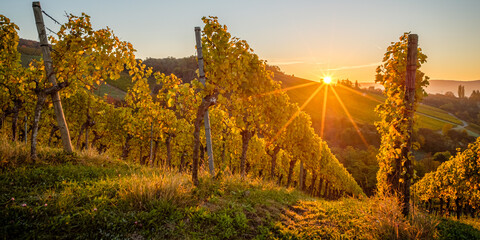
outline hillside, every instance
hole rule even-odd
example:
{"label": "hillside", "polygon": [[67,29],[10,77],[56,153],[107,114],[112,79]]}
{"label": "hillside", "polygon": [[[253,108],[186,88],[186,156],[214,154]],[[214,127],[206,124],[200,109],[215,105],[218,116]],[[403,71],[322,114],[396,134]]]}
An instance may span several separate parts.
{"label": "hillside", "polygon": [[10,143],[0,138],[0,161],[1,165],[0,184],[0,215],[0,238],[5,239],[48,239],[52,238],[69,239],[257,239],[383,239],[397,237],[404,239],[440,237],[447,240],[453,230],[468,238],[480,236],[480,232],[470,226],[451,220],[442,220],[416,212],[415,221],[405,220],[391,198],[345,199],[338,201],[330,201],[309,197],[292,188],[288,189],[257,179],[241,180],[239,176],[226,173],[213,181],[203,171],[199,187],[193,186],[188,175],[129,163],[88,152],[65,154],[59,149],[42,148],[39,160],[34,164],[28,159],[26,146],[21,143]]}
{"label": "hillside", "polygon": [[[467,97],[470,96],[473,90],[480,90],[480,80],[463,81],[455,80],[429,80],[430,84],[426,88],[427,93],[432,94],[444,94],[450,91],[456,96],[459,96],[457,91],[459,85],[465,86],[465,94]],[[359,85],[363,88],[367,88],[373,86],[376,88],[381,88],[381,85],[372,82],[368,83],[362,83]]]}
{"label": "hillside", "polygon": [[437,93],[444,94],[449,91],[455,94],[455,96],[458,96],[458,86],[460,85],[465,86],[465,95],[469,97],[473,90],[480,90],[480,80],[465,81],[451,80],[429,80],[430,83],[426,90],[429,93],[433,93],[433,94]]}
{"label": "hillside", "polygon": [[[338,95],[355,122],[359,124],[372,124],[379,119],[374,110],[377,105],[384,101],[384,97],[379,91],[369,91],[342,86],[333,86]],[[419,108],[416,114],[419,128],[428,128],[437,131],[441,130],[445,124],[451,124],[455,126],[463,126],[462,121],[454,116],[443,110],[438,108],[422,104]],[[327,95],[326,116],[326,125],[330,128],[335,128],[333,119],[348,119],[348,117],[334,93],[330,88]],[[325,89],[322,89],[304,109],[311,117],[317,130],[319,130],[322,120],[323,104]],[[304,103],[314,92],[318,85],[311,85],[309,86],[290,90],[287,92],[293,101],[300,105]],[[284,88],[301,85],[312,81],[308,80],[281,74],[276,75],[281,75],[277,78],[282,81]],[[471,134],[478,136],[478,132],[472,132]]]}

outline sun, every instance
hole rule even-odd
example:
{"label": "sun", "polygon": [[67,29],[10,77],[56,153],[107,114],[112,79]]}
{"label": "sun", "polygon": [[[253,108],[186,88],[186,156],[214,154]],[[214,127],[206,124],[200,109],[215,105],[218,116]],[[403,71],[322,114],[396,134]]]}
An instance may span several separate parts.
{"label": "sun", "polygon": [[323,81],[325,84],[329,84],[332,83],[332,78],[328,76],[324,77]]}

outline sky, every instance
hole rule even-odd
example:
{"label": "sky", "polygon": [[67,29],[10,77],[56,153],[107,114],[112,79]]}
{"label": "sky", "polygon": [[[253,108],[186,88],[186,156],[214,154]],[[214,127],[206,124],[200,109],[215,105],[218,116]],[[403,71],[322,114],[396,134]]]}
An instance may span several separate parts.
{"label": "sky", "polygon": [[[147,58],[182,57],[195,55],[194,26],[204,26],[201,20],[202,16],[218,16],[220,23],[225,24],[232,35],[246,40],[260,58],[266,60],[268,64],[279,66],[285,73],[317,81],[327,75],[331,75],[335,79],[348,79],[361,82],[374,82],[375,68],[380,64],[387,47],[405,32],[411,32],[419,35],[419,45],[428,57],[428,62],[422,66],[422,70],[432,79],[457,80],[480,80],[480,0],[405,0],[401,1],[379,0],[357,0],[317,1],[256,0],[235,1],[223,0],[214,1],[152,0],[119,0],[115,1],[97,0],[45,0],[40,2],[43,10],[62,23],[66,22],[65,12],[79,15],[83,12],[91,16],[91,20],[95,28],[110,27],[120,39],[131,42],[137,50],[137,57],[143,59]],[[19,36],[27,39],[38,40],[30,1],[22,0],[0,0],[0,13],[8,17],[20,27]],[[46,26],[53,30],[60,28],[52,21],[45,17]]]}

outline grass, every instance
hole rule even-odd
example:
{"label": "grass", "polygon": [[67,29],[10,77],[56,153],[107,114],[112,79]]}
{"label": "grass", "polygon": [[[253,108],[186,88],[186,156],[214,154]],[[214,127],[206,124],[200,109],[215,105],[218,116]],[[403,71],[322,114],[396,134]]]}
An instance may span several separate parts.
{"label": "grass", "polygon": [[124,99],[126,95],[126,92],[122,91],[122,90],[115,87],[109,84],[103,84],[99,86],[97,90],[94,91],[95,94],[99,96],[104,96],[105,94],[115,99],[120,100]]}
{"label": "grass", "polygon": [[431,116],[453,123],[453,124],[462,125],[462,122],[458,119],[447,112],[441,109],[431,106],[423,104],[421,104],[418,109],[418,112]]}
{"label": "grass", "polygon": [[102,238],[128,238],[185,239],[196,238],[203,239],[213,237],[218,239],[249,238],[258,235],[257,226],[268,226],[268,221],[284,207],[306,197],[293,189],[287,189],[256,179],[241,181],[239,176],[227,176],[215,182],[203,171],[199,187],[194,187],[191,183],[189,175],[176,172],[145,167],[99,156],[92,152],[82,152],[68,155],[57,149],[39,148],[39,160],[34,163],[28,158],[25,144],[19,143],[10,143],[3,139],[0,145],[2,172],[0,176],[0,201],[1,207],[0,238],[67,238],[93,239]]}
{"label": "grass", "polygon": [[443,126],[448,123],[443,122],[436,119],[425,116],[424,115],[416,114],[417,119],[418,123],[417,124],[418,128],[427,128],[436,131],[442,130]]}
{"label": "grass", "polygon": [[177,239],[409,239],[443,238],[439,233],[461,232],[466,236],[477,236],[478,232],[462,225],[458,228],[455,221],[440,222],[437,218],[417,212],[412,221],[402,217],[395,198],[383,197],[356,199],[347,198],[337,201],[328,201],[310,197],[292,188],[287,189],[257,178],[242,179],[237,175],[222,174],[215,180],[202,170],[198,187],[193,186],[189,174],[141,166],[98,155],[93,150],[67,154],[58,149],[40,148],[38,161],[34,162],[28,157],[27,148],[24,143],[11,143],[0,136],[0,238],[5,239]]}
{"label": "grass", "polygon": [[283,224],[277,224],[278,228],[283,236],[296,239],[432,239],[436,238],[438,221],[436,218],[417,211],[413,219],[409,220],[404,218],[398,205],[395,197],[376,197],[367,199],[344,199],[340,201],[301,201],[286,211]]}
{"label": "grass", "polygon": [[[358,123],[365,124],[372,124],[376,121],[380,120],[374,110],[379,103],[384,101],[385,97],[378,93],[366,92],[359,92],[355,93],[347,89],[340,87],[334,87],[337,93],[354,120]],[[422,104],[419,106],[418,111],[418,125],[421,128],[428,128],[434,130],[441,130],[446,123],[461,124],[461,121],[444,110]],[[322,114],[324,94],[323,88],[304,109],[312,118],[312,122],[322,122]],[[347,115],[344,111],[340,103],[330,89],[328,92],[326,111],[329,117],[334,116],[338,118],[347,118]],[[301,105],[305,102],[310,95],[315,91],[316,86],[310,86],[310,87],[294,89],[287,92],[293,101]]]}
{"label": "grass", "polygon": [[133,88],[134,83],[133,83],[131,78],[128,73],[121,72],[123,73],[120,74],[120,78],[116,80],[111,80],[107,79],[106,82],[110,85],[115,87],[125,92],[129,92],[128,91],[132,86]]}
{"label": "grass", "polygon": [[476,124],[471,123],[465,128],[476,133],[480,133],[480,126]]}
{"label": "grass", "polygon": [[479,224],[479,221],[475,219],[461,219],[458,221],[451,218],[443,218],[438,225],[437,230],[438,228],[439,235],[438,239],[450,239],[461,240],[480,239],[480,232],[478,228]]}
{"label": "grass", "polygon": [[41,56],[37,55],[31,55],[25,54],[21,54],[21,63],[23,67],[28,67],[30,63],[33,59],[40,60],[41,60]]}

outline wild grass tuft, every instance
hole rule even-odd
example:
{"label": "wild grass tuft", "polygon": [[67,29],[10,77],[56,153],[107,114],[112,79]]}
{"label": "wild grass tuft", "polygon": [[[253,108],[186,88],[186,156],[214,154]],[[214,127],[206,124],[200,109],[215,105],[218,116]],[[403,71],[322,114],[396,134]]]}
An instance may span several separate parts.
{"label": "wild grass tuft", "polygon": [[188,175],[169,171],[161,172],[144,170],[139,173],[133,174],[127,177],[123,177],[116,180],[119,189],[117,194],[119,199],[133,205],[131,206],[141,210],[147,208],[146,206],[162,201],[170,202],[180,207],[185,207],[187,204],[192,202],[191,191],[192,185]]}
{"label": "wild grass tuft", "polygon": [[26,144],[23,142],[12,142],[7,139],[6,135],[0,135],[0,167],[3,168],[14,167],[20,164],[31,161],[30,160]]}
{"label": "wild grass tuft", "polygon": [[422,212],[417,209],[412,214],[409,219],[405,218],[402,213],[402,208],[396,196],[377,195],[377,196],[371,198],[369,212],[371,213],[366,215],[366,221],[372,223],[372,235],[374,239],[435,239],[438,234],[436,228],[439,222],[437,218]]}
{"label": "wild grass tuft", "polygon": [[18,167],[33,166],[31,165],[41,166],[70,163],[73,164],[78,164],[86,166],[110,166],[110,167],[129,164],[129,163],[120,160],[109,156],[108,154],[99,154],[95,149],[91,148],[87,150],[77,151],[72,153],[68,153],[59,148],[55,148],[42,146],[39,145],[37,151],[37,158],[34,162],[30,156],[30,144],[26,144],[25,142],[13,141],[9,140],[5,134],[0,134],[0,169],[13,169]]}

